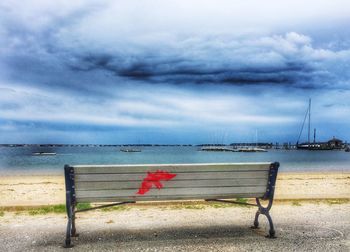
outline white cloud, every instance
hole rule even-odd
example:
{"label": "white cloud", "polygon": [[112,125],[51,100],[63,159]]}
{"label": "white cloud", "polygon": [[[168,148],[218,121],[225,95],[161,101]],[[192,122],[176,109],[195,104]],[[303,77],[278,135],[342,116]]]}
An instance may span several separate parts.
{"label": "white cloud", "polygon": [[290,29],[305,28],[305,26],[316,26],[320,27],[338,22],[346,22],[349,18],[350,3],[345,0],[336,0],[331,2],[326,0],[312,0],[307,2],[300,0],[293,0],[284,1],[268,0],[263,2],[251,1],[231,1],[227,0],[213,1],[204,1],[200,0],[190,1],[155,1],[109,1],[106,6],[76,22],[65,34],[77,34],[77,38],[84,40],[88,43],[113,46],[116,42],[131,40],[135,43],[141,44],[154,36],[159,39],[170,34],[198,36],[203,36],[225,34],[236,34],[236,35],[276,31],[286,27]]}
{"label": "white cloud", "polygon": [[129,95],[129,88],[123,95],[123,90],[118,91],[118,99],[110,99],[101,104],[92,103],[87,99],[72,96],[68,97],[63,93],[53,93],[31,88],[16,86],[11,89],[2,88],[0,106],[10,103],[17,104],[17,109],[0,110],[0,117],[7,120],[31,121],[56,123],[98,125],[105,126],[151,127],[158,128],[196,127],[202,125],[209,127],[250,124],[261,125],[285,124],[296,121],[292,115],[285,115],[279,110],[272,111],[274,104],[268,103],[269,97],[261,97],[261,102],[253,102],[257,97],[247,97],[237,94],[221,94],[217,92],[204,91],[200,93],[190,90],[171,87],[162,87],[157,90],[150,86],[139,86],[132,90],[133,96]]}

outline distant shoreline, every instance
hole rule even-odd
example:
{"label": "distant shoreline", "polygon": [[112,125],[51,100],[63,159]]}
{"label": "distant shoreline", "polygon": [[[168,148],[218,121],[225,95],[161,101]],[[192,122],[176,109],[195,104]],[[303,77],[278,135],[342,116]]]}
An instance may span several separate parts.
{"label": "distant shoreline", "polygon": [[0,144],[0,147],[116,147],[135,146],[151,147],[160,146],[176,146],[174,147],[181,146],[201,146],[203,145],[185,144]]}
{"label": "distant shoreline", "polygon": [[27,148],[40,149],[44,150],[54,148],[67,148],[71,147],[76,148],[80,147],[81,148],[112,147],[110,148],[137,147],[139,148],[144,147],[196,147],[200,148],[207,147],[226,147],[235,149],[238,148],[255,147],[262,148],[268,150],[272,149],[283,150],[296,150],[300,149],[316,151],[341,151],[346,150],[349,146],[346,140],[341,146],[334,147],[326,145],[327,148],[314,148],[312,144],[310,148],[304,147],[308,145],[304,143],[303,148],[300,148],[298,144],[293,144],[290,142],[285,142],[281,143],[277,142],[238,142],[226,144],[207,143],[197,144],[155,144],[157,143],[149,144],[0,144],[0,148]]}

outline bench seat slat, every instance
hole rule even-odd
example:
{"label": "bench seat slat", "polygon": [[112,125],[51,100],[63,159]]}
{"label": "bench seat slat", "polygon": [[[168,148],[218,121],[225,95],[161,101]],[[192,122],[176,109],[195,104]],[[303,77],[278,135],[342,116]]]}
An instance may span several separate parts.
{"label": "bench seat slat", "polygon": [[[263,194],[266,190],[266,186],[258,186],[250,187],[219,187],[197,188],[162,188],[161,190],[154,188],[147,192],[146,196],[160,196],[193,195],[202,195],[203,198],[207,195],[218,194],[229,194],[248,193],[252,193]],[[91,197],[113,197],[113,196],[138,198],[142,199],[142,195],[136,194],[138,190],[132,189],[121,189],[117,190],[106,190],[84,191],[76,191],[76,198]]]}
{"label": "bench seat slat", "polygon": [[112,202],[135,201],[147,201],[170,200],[188,200],[201,199],[199,200],[208,199],[222,199],[245,198],[249,198],[262,197],[262,194],[252,193],[238,193],[236,194],[218,194],[204,195],[200,194],[198,195],[180,195],[154,196],[124,197],[119,196],[111,197],[83,197],[77,198],[77,202]]}
{"label": "bench seat slat", "polygon": [[[187,180],[175,180],[167,181],[163,183],[164,188],[177,188],[200,187],[215,187],[222,186],[220,187],[235,186],[267,186],[267,178],[258,178],[256,179],[220,179],[212,180],[208,179],[198,180],[194,180],[190,182]],[[107,182],[101,181],[103,182],[78,182],[75,187],[76,191],[93,190],[102,190],[111,189],[109,190],[118,189],[136,189],[140,187],[142,181],[120,181],[116,182],[112,181],[105,181]]]}
{"label": "bench seat slat", "polygon": [[236,171],[257,170],[266,171],[269,169],[270,163],[254,163],[242,164],[238,163],[236,164],[223,163],[219,164],[182,164],[162,165],[148,164],[142,165],[107,165],[91,166],[87,165],[83,166],[73,166],[76,174],[93,174],[95,173],[100,174],[123,173],[140,173],[152,170],[153,171],[158,170],[166,170],[169,172],[176,172],[174,173],[183,172],[187,172],[193,170],[200,172],[206,172],[215,171],[213,172],[222,171]]}
{"label": "bench seat slat", "polygon": [[[222,179],[233,178],[237,179],[248,178],[267,178],[268,171],[251,171],[233,172],[222,172],[218,173],[212,172],[197,172],[181,173],[177,173],[177,176],[172,180],[187,180],[208,179]],[[76,174],[75,179],[77,183],[84,181],[142,181],[147,175],[147,173],[136,173],[132,174]]]}

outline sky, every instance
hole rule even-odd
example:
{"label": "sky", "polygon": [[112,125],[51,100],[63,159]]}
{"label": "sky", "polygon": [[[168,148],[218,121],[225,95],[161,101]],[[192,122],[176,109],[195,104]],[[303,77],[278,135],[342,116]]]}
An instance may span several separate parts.
{"label": "sky", "polygon": [[[8,0],[0,2],[0,143],[91,143],[112,144],[135,143],[186,144],[247,142],[297,142],[309,100],[312,99],[311,118],[311,128],[317,128],[317,140],[324,141],[335,137],[350,141],[350,2],[346,0],[288,0],[284,1],[270,0],[261,1],[251,0],[135,1],[94,1],[72,0],[45,1],[41,0],[21,1]],[[300,141],[307,141],[307,133],[304,129]]]}

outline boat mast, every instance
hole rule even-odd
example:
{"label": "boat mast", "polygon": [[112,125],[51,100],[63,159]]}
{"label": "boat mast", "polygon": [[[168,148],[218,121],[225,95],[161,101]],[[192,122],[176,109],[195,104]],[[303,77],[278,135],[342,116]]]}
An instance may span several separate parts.
{"label": "boat mast", "polygon": [[309,98],[309,105],[306,111],[302,125],[297,142],[296,143],[297,148],[299,144],[299,141],[303,132],[306,121],[308,118],[308,137],[307,148],[310,149],[310,136],[311,120],[311,98]]}
{"label": "boat mast", "polygon": [[313,142],[315,145],[316,141],[316,128],[314,128],[314,135]]}
{"label": "boat mast", "polygon": [[309,98],[309,107],[308,111],[309,110],[308,125],[308,148],[310,148],[310,126],[311,122],[310,124],[311,120],[311,98]]}

